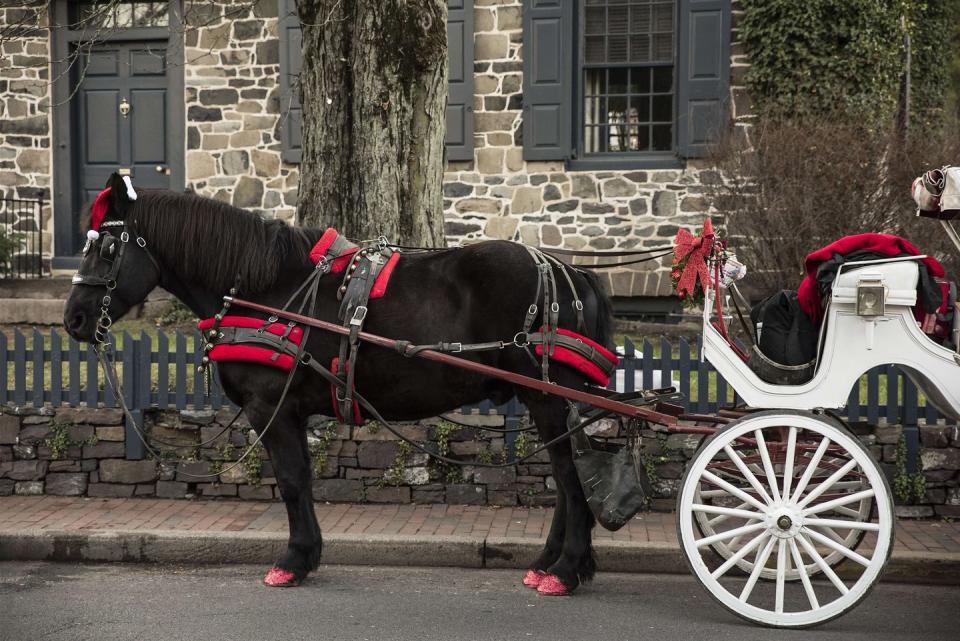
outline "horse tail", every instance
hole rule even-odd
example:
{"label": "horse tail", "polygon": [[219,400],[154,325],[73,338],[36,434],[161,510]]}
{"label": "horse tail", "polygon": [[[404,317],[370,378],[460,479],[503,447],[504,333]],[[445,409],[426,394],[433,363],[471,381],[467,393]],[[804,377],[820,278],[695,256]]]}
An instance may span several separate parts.
{"label": "horse tail", "polygon": [[578,270],[584,277],[596,301],[595,335],[590,337],[601,345],[611,350],[615,349],[613,341],[612,322],[612,304],[604,286],[597,273],[591,270]]}

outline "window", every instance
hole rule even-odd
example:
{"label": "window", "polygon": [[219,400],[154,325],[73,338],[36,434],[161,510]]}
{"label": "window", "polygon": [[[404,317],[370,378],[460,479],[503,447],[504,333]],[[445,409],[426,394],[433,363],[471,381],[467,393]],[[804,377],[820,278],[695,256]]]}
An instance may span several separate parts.
{"label": "window", "polygon": [[165,27],[169,26],[168,2],[163,1],[122,0],[118,2],[112,2],[108,0],[84,0],[74,7],[74,15],[70,16],[75,29],[109,29],[155,27]]}
{"label": "window", "polygon": [[525,160],[564,160],[569,168],[616,167],[659,167],[679,163],[680,159],[706,156],[718,133],[726,126],[730,59],[731,0],[528,0],[523,7],[524,32],[523,37],[523,143]]}
{"label": "window", "polygon": [[670,152],[673,148],[674,97],[674,58],[675,8],[673,0],[583,0],[581,52],[583,105],[581,148],[584,155],[639,152]]}

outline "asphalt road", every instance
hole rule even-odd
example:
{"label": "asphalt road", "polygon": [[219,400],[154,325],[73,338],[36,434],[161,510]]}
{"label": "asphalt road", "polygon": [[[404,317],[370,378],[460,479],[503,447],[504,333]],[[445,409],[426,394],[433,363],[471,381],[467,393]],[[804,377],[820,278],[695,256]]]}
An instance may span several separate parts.
{"label": "asphalt road", "polygon": [[246,566],[183,568],[142,565],[83,565],[9,562],[0,564],[0,638],[4,641],[63,640],[121,640],[206,641],[389,640],[393,641],[504,640],[576,641],[580,640],[739,641],[770,639],[899,641],[913,639],[956,641],[960,638],[960,588],[881,583],[860,607],[840,619],[813,630],[787,631],[758,628],[725,612],[688,576],[604,574],[572,598],[546,598],[519,586],[519,571],[489,570],[326,566],[301,588],[282,590],[264,588],[258,583],[266,568]]}

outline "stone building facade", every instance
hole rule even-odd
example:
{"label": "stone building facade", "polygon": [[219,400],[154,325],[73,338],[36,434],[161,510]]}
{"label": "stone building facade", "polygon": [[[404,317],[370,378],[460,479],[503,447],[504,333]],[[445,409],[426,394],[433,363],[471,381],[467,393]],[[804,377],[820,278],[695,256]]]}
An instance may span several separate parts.
{"label": "stone building facade", "polygon": [[[534,62],[524,60],[525,38],[537,27],[525,22],[525,10],[584,8],[573,0],[450,0],[451,14],[466,15],[468,85],[472,85],[472,102],[466,110],[472,135],[457,159],[448,162],[444,180],[444,205],[449,243],[461,243],[487,239],[508,239],[546,247],[606,250],[667,245],[680,226],[698,227],[709,210],[708,187],[720,178],[705,159],[679,153],[626,154],[621,161],[585,167],[585,155],[573,160],[537,160],[524,147],[525,115],[535,88],[524,75]],[[167,74],[174,77],[167,91],[177,93],[168,103],[178,119],[166,135],[183,137],[156,171],[166,170],[170,189],[182,188],[290,221],[295,217],[299,167],[284,150],[284,127],[291,126],[291,97],[283,92],[281,77],[296,64],[284,55],[291,3],[281,0],[219,0],[206,3],[188,3],[185,16],[175,1],[165,22],[170,41]],[[77,154],[78,135],[67,149],[57,129],[72,122],[69,85],[65,101],[57,101],[57,83],[63,83],[57,64],[59,29],[45,29],[48,20],[60,25],[71,17],[65,2],[29,3],[0,11],[3,25],[25,23],[21,37],[5,40],[0,65],[0,189],[4,196],[25,197],[42,193],[55,207],[43,217],[47,252],[55,267],[70,268],[77,245],[76,220],[84,193],[79,176],[67,185],[70,163],[59,165],[54,151]],[[723,75],[725,126],[732,120],[739,128],[749,123],[748,103],[738,83],[746,61],[736,39],[736,4],[714,0],[654,0],[630,4],[630,11],[669,9],[672,33],[660,34],[677,50],[685,28],[683,13],[704,2],[730,30],[721,38],[728,56],[717,69]],[[620,297],[662,297],[671,294],[666,265],[608,272],[611,293]],[[674,95],[673,138],[679,137],[687,115]],[[148,163],[133,168],[135,183],[157,179]],[[613,7],[601,28],[616,30]],[[580,99],[574,95],[565,107],[573,109]]]}

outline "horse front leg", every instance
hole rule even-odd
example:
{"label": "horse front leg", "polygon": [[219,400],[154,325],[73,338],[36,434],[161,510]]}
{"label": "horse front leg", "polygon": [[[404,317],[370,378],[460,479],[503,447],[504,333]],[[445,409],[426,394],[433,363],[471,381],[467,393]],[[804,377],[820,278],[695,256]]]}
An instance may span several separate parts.
{"label": "horse front leg", "polygon": [[[322,539],[312,500],[312,474],[305,427],[294,417],[282,411],[268,428],[262,441],[270,457],[279,489],[287,511],[289,531],[288,545],[284,554],[264,578],[264,584],[271,587],[291,587],[299,585],[310,571],[318,567],[322,549]],[[253,425],[255,418],[261,418],[265,426],[273,409],[269,407],[270,413],[255,410],[248,413]]]}
{"label": "horse front leg", "polygon": [[[592,579],[596,569],[596,565],[592,547],[592,531],[595,521],[588,505],[573,462],[572,443],[567,439],[548,448],[554,476],[558,490],[558,506],[544,552],[538,561],[552,561],[539,580],[537,587],[539,593],[546,595],[568,595],[582,583]],[[565,430],[567,410],[565,403],[557,398],[540,398],[526,402],[543,441],[554,438]],[[556,550],[557,541],[550,538],[554,535],[560,540],[559,554],[551,559]]]}

